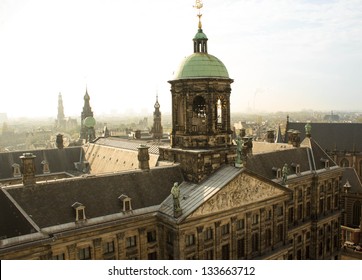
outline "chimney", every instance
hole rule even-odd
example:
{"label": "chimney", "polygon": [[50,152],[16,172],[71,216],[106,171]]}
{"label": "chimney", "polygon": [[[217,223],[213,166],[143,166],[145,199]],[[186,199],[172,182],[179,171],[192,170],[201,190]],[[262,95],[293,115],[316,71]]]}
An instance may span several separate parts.
{"label": "chimney", "polygon": [[300,137],[300,131],[296,130],[294,130],[292,134],[292,143],[293,147],[300,147],[301,140]]}
{"label": "chimney", "polygon": [[63,136],[62,134],[58,134],[56,137],[56,146],[58,149],[62,149],[64,147]]}
{"label": "chimney", "polygon": [[35,168],[35,160],[36,156],[31,153],[24,153],[20,158],[22,161],[22,171],[23,185],[26,186],[33,186],[36,184],[35,173],[36,169]]}
{"label": "chimney", "polygon": [[253,144],[252,137],[253,136],[244,136],[243,139],[244,144],[243,147],[243,154],[246,160],[247,156],[252,155]]}
{"label": "chimney", "polygon": [[267,142],[270,143],[274,143],[275,139],[275,131],[273,130],[268,130],[267,133]]}
{"label": "chimney", "polygon": [[149,154],[148,149],[150,148],[145,145],[140,145],[138,148],[138,152],[139,168],[142,170],[148,170],[150,169],[149,164]]}
{"label": "chimney", "polygon": [[312,127],[310,123],[307,123],[305,126],[305,131],[306,137],[311,138],[311,131]]}
{"label": "chimney", "polygon": [[287,131],[287,134],[288,144],[292,144],[293,140],[293,134],[294,130],[292,129],[291,129]]}

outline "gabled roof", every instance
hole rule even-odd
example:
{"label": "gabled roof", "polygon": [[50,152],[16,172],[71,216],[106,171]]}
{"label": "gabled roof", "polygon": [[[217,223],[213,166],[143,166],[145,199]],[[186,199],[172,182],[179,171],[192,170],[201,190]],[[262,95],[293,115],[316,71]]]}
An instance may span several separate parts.
{"label": "gabled roof", "polygon": [[[247,170],[233,167],[234,166],[223,166],[205,180],[199,183],[183,182],[180,186],[180,204],[182,211],[182,215],[176,219],[176,223],[180,223],[186,219],[215,212],[228,210],[257,201],[261,201],[267,199],[272,198],[276,195],[281,195],[291,190],[289,190],[273,182],[268,181],[253,173]],[[173,219],[173,200],[172,195],[169,195],[162,204],[160,208],[160,212],[167,217]],[[236,183],[231,187],[232,182]]]}
{"label": "gabled roof", "polygon": [[[335,150],[340,151],[357,151],[362,152],[362,123],[311,123],[311,132],[313,139],[315,139],[324,150],[333,151]],[[305,138],[305,127],[306,123],[288,122],[287,125],[287,130],[293,129],[301,131],[301,139]],[[285,136],[285,141],[288,142],[288,135]]]}
{"label": "gabled roof", "polygon": [[66,179],[45,183],[45,182],[32,187],[15,186],[4,188],[4,189],[27,215],[41,228],[70,223],[75,221],[75,216],[73,207],[74,203],[79,202],[85,206],[85,216],[89,219],[122,212],[121,203],[118,198],[123,193],[132,199],[132,210],[140,209],[160,204],[169,194],[174,182],[183,182],[183,177],[180,169],[178,165],[170,167],[161,167],[152,169],[148,171],[138,171],[126,172],[113,175],[95,176],[90,176],[82,178]]}
{"label": "gabled roof", "polygon": [[344,169],[343,176],[341,181],[341,185],[344,186],[347,182],[348,181],[351,187],[349,191],[349,193],[362,193],[362,185],[360,180],[357,174],[355,169],[351,167],[349,167]]}

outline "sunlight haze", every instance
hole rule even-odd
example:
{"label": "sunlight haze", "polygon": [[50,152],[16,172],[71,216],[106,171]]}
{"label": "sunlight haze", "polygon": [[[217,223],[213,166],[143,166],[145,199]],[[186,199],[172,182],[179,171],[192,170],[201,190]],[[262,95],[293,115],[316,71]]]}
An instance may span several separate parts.
{"label": "sunlight haze", "polygon": [[[58,94],[62,93],[65,116],[79,116],[83,106],[83,97],[87,87],[94,115],[108,114],[152,113],[157,93],[163,114],[171,111],[171,96],[169,83],[183,58],[193,52],[192,39],[196,33],[198,21],[192,0],[117,1],[113,0],[92,1],[0,0],[0,112],[12,117],[21,116],[43,116],[56,118]],[[324,110],[360,110],[362,101],[362,0],[313,1],[241,0],[205,0],[202,19],[203,29],[208,38],[208,52],[223,61],[232,79],[231,108],[232,112],[293,111],[305,109]]]}

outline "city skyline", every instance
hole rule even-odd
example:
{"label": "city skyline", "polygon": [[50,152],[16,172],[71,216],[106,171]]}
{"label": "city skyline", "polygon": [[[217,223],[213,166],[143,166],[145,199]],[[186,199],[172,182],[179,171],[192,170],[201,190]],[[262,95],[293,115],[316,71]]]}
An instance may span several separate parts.
{"label": "city skyline", "polygon": [[[58,93],[62,94],[66,116],[80,115],[83,104],[83,97],[87,87],[94,115],[115,113],[119,114],[152,112],[157,93],[161,106],[161,113],[171,112],[171,100],[170,85],[166,82],[172,79],[182,59],[192,53],[192,39],[197,30],[197,11],[192,8],[194,1],[172,1],[160,0],[151,2],[140,0],[135,3],[111,1],[18,1],[0,3],[0,38],[2,42],[0,49],[0,90],[2,98],[0,112],[5,112],[9,117],[26,116],[56,116]],[[209,53],[223,61],[232,79],[231,112],[290,111],[307,109],[331,111],[346,110],[360,110],[359,104],[362,99],[362,83],[359,77],[362,69],[362,1],[223,1],[209,0],[204,2],[202,22],[204,31],[209,39]]]}

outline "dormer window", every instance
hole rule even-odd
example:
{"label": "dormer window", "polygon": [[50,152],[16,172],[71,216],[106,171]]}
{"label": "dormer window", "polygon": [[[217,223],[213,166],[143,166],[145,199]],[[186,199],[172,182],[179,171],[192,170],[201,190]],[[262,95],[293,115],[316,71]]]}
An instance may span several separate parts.
{"label": "dormer window", "polygon": [[292,163],[291,166],[293,169],[295,173],[296,174],[300,174],[300,164],[294,163]]}
{"label": "dormer window", "polygon": [[131,199],[131,198],[126,195],[123,194],[117,198],[121,201],[122,205],[122,211],[125,212],[130,211],[132,210]]}
{"label": "dormer window", "polygon": [[323,164],[324,162],[324,168],[327,169],[330,167],[329,160],[324,158],[321,158],[320,160]]}
{"label": "dormer window", "polygon": [[282,174],[281,169],[277,167],[273,167],[272,169],[276,177],[276,179],[277,179],[281,178]]}
{"label": "dormer window", "polygon": [[41,162],[43,173],[43,174],[47,174],[50,173],[49,164],[46,160],[44,160]]}
{"label": "dormer window", "polygon": [[75,211],[76,217],[76,222],[81,221],[82,221],[86,220],[85,211],[85,207],[82,203],[76,202],[72,205],[72,207]]}
{"label": "dormer window", "polygon": [[22,176],[20,169],[20,165],[16,163],[15,163],[12,165],[13,177],[17,178]]}

